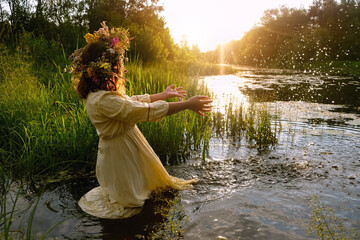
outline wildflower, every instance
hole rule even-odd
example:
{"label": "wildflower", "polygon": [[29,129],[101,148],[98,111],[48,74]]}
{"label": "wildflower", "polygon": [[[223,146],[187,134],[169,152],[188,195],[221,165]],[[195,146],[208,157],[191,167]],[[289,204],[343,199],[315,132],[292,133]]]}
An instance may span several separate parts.
{"label": "wildflower", "polygon": [[110,48],[106,50],[108,51],[112,54],[115,54],[116,52],[114,49]]}
{"label": "wildflower", "polygon": [[88,33],[83,37],[85,38],[87,43],[90,43],[96,40],[94,35],[89,33]]}
{"label": "wildflower", "polygon": [[106,62],[107,63],[104,63],[99,67],[104,69],[106,70],[109,70],[110,68],[110,64]]}
{"label": "wildflower", "polygon": [[89,68],[86,69],[88,76],[92,76],[94,72],[94,69],[89,67]]}
{"label": "wildflower", "polygon": [[111,48],[115,47],[118,43],[119,42],[119,38],[117,38],[113,37],[111,41],[111,45],[110,46]]}

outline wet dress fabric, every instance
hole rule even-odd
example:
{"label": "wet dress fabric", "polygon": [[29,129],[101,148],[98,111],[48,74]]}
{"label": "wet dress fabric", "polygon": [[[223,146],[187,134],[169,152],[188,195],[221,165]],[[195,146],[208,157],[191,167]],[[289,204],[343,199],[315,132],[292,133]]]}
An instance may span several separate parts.
{"label": "wet dress fabric", "polygon": [[167,102],[163,101],[157,101],[150,104],[150,95],[139,95],[130,97],[119,92],[103,91],[98,91],[89,94],[85,101],[87,112],[92,123],[95,127],[99,136],[98,150],[96,168],[96,176],[100,186],[96,187],[85,194],[79,201],[79,206],[87,213],[100,218],[117,219],[130,217],[140,212],[145,200],[149,198],[151,193],[155,190],[164,188],[185,189],[191,187],[191,183],[196,182],[196,179],[190,180],[183,180],[169,175],[159,159],[145,138],[136,126],[136,123],[146,121],[158,121],[165,117],[168,111],[169,106]]}

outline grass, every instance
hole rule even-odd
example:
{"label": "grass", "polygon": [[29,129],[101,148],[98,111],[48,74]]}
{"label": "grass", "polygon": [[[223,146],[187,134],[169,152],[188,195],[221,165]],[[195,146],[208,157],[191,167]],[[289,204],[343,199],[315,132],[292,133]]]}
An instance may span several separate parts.
{"label": "grass", "polygon": [[55,66],[55,70],[49,78],[52,79],[46,85],[41,82],[34,72],[30,63],[24,59],[20,52],[14,55],[3,53],[0,57],[0,67],[5,74],[0,84],[0,108],[1,162],[5,172],[10,172],[16,178],[33,179],[37,176],[50,175],[62,169],[67,168],[75,164],[85,165],[94,159],[97,142],[96,133],[86,115],[86,111],[83,102],[79,101],[67,79],[62,74],[59,67]]}
{"label": "grass", "polygon": [[175,191],[172,192],[173,197],[166,197],[166,192],[156,193],[158,194],[153,194],[153,199],[156,204],[154,210],[154,214],[162,217],[163,221],[151,232],[147,238],[152,240],[159,239],[183,239],[183,233],[182,224],[186,219],[185,214],[182,209],[181,206],[179,194]]}

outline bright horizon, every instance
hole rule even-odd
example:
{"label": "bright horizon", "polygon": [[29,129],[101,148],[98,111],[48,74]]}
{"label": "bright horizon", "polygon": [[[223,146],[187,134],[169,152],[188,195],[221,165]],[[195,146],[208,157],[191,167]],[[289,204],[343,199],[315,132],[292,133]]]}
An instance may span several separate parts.
{"label": "bright horizon", "polygon": [[197,44],[202,52],[214,50],[218,44],[241,39],[244,33],[250,30],[255,24],[259,23],[264,11],[268,9],[278,8],[283,5],[290,7],[298,8],[302,7],[306,9],[312,4],[313,0],[255,0],[249,1],[231,0],[160,0],[160,4],[164,5],[164,10],[161,15],[164,17],[175,43],[181,43],[182,39],[186,39],[190,47]]}

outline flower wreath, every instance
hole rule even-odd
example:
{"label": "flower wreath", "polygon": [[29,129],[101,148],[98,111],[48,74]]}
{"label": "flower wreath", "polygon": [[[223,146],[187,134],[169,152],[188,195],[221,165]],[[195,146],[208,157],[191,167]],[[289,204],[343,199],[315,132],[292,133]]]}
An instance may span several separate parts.
{"label": "flower wreath", "polygon": [[102,54],[102,56],[95,60],[87,64],[84,64],[82,56],[83,48],[76,50],[71,56],[72,60],[71,65],[64,71],[67,71],[74,76],[73,78],[78,80],[82,78],[91,79],[94,84],[98,85],[102,84],[100,79],[110,80],[114,76],[123,78],[121,75],[113,71],[117,68],[117,63],[120,62],[127,61],[127,58],[124,59],[124,55],[125,51],[130,47],[130,39],[128,30],[121,28],[112,28],[109,32],[109,29],[104,20],[101,24],[101,28],[93,34],[87,33],[84,37],[86,40],[87,44],[95,42],[99,42],[103,43],[106,50]]}

